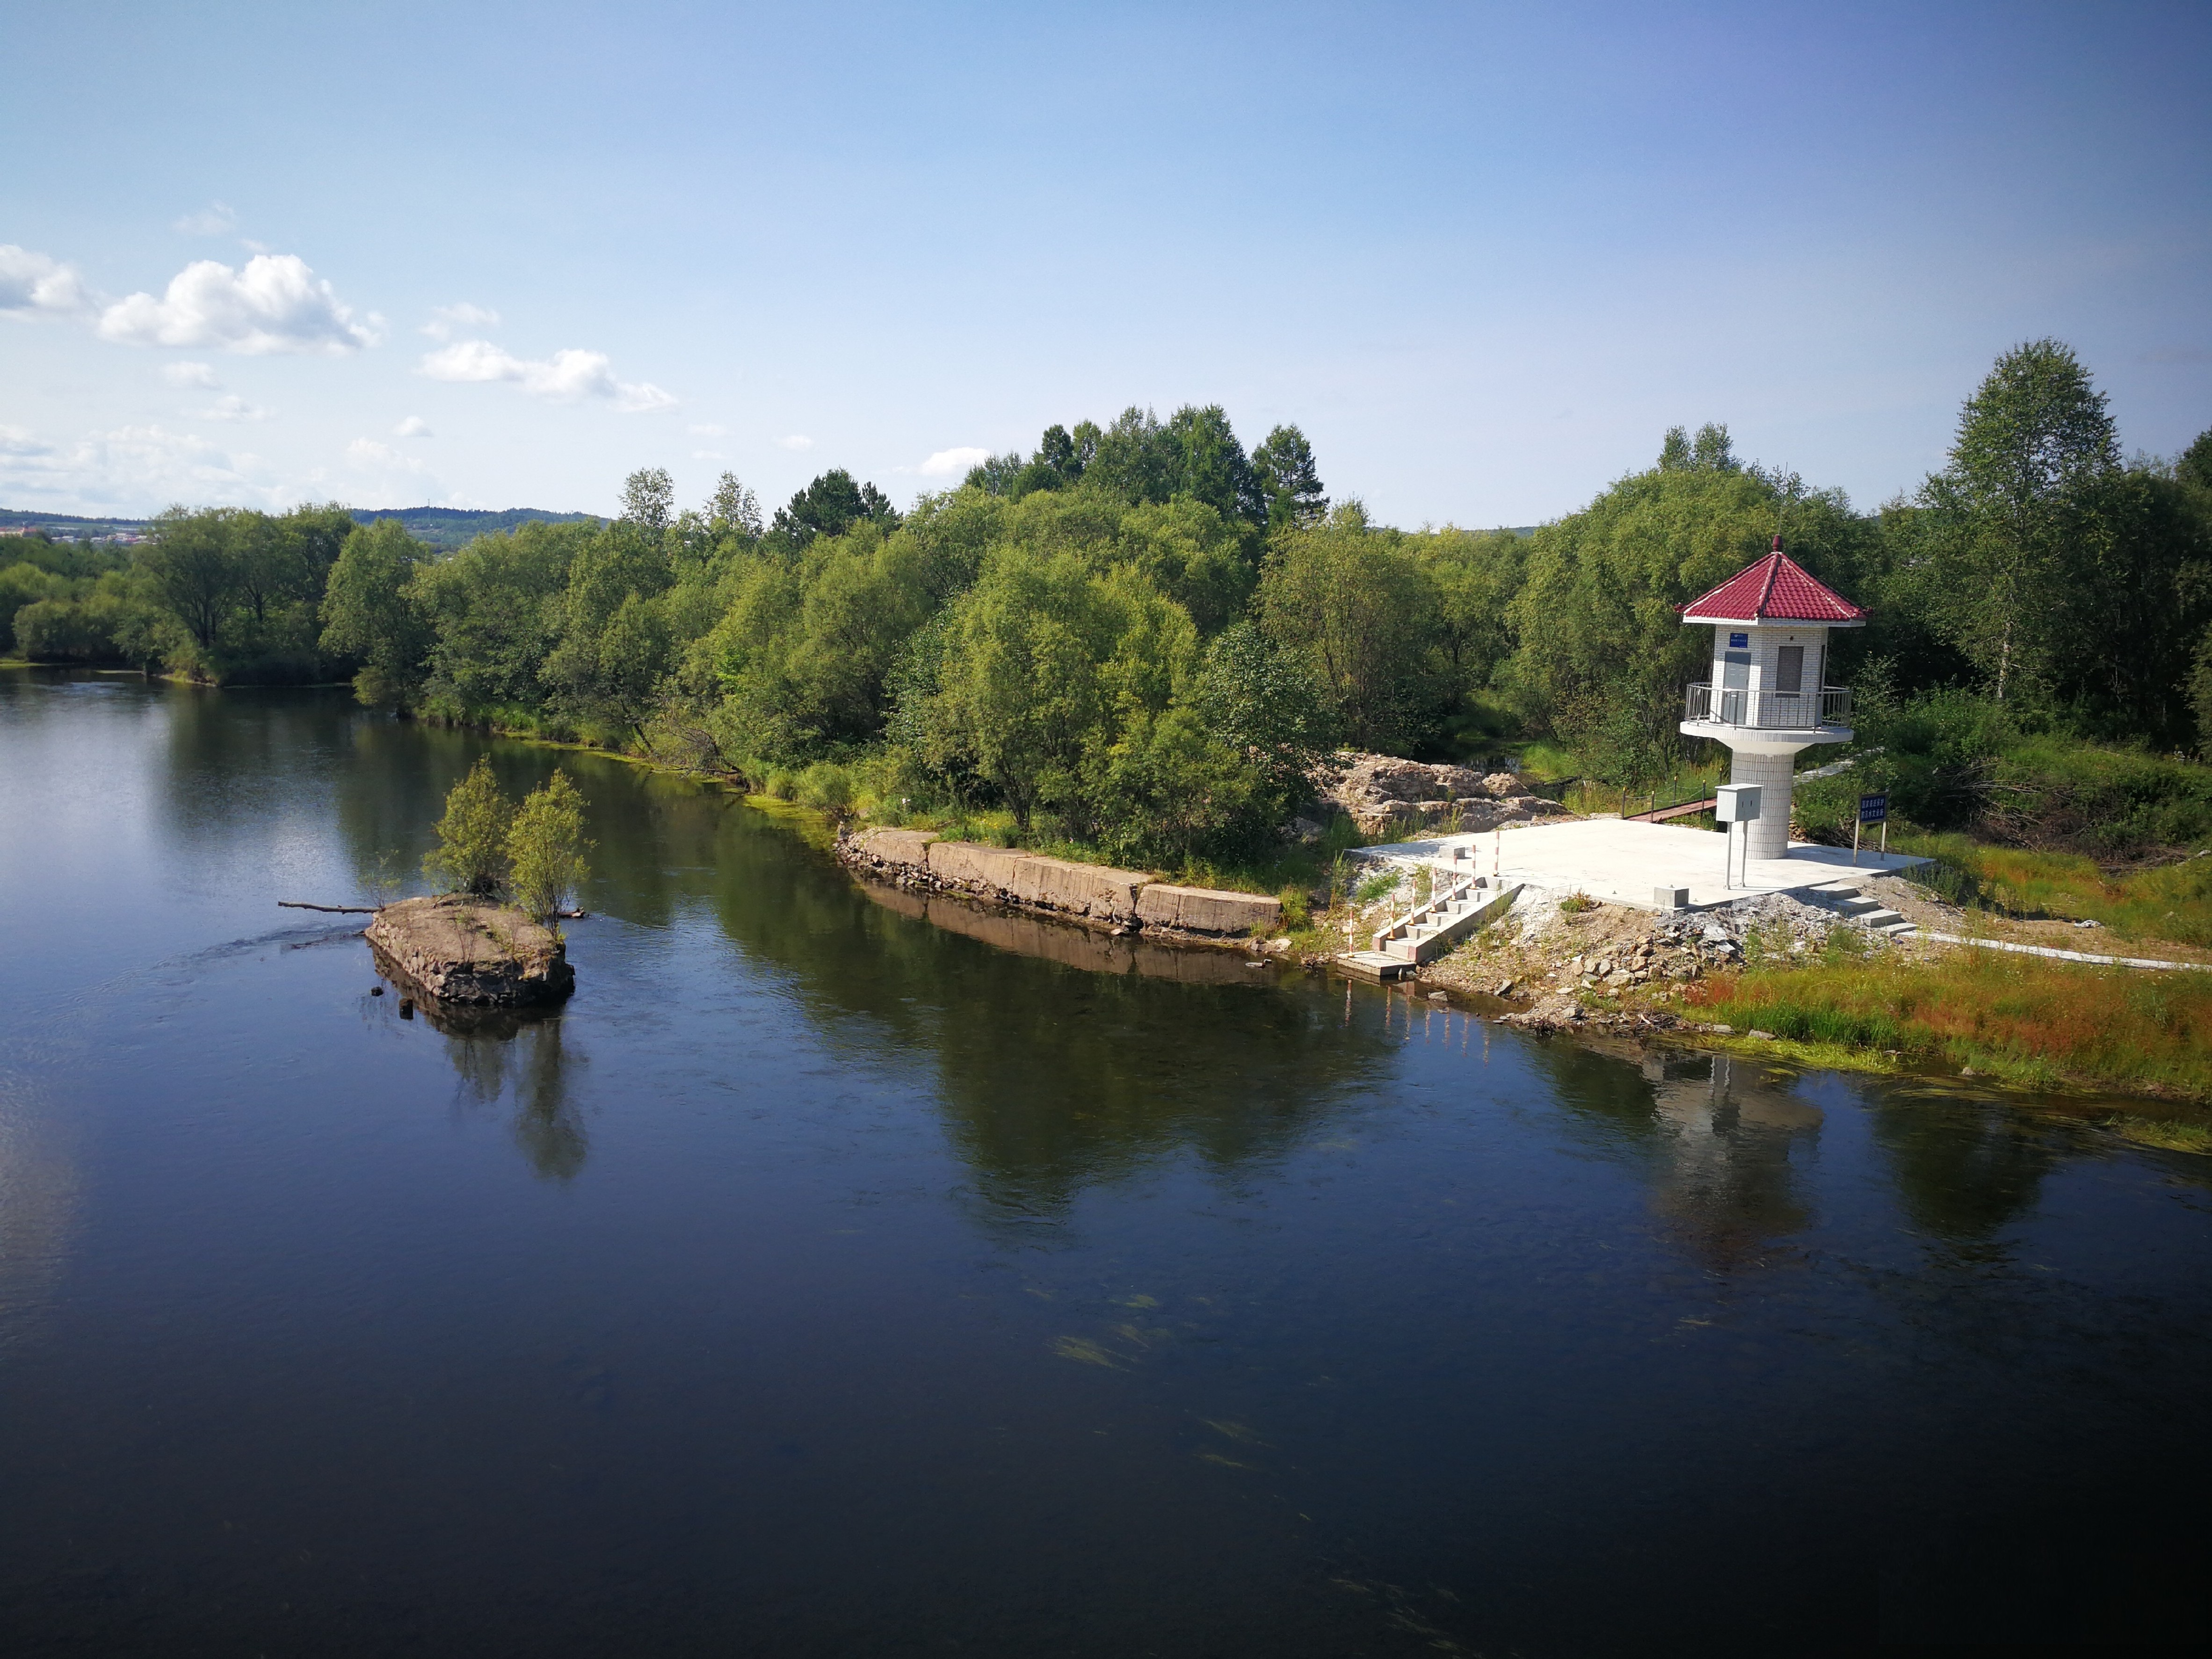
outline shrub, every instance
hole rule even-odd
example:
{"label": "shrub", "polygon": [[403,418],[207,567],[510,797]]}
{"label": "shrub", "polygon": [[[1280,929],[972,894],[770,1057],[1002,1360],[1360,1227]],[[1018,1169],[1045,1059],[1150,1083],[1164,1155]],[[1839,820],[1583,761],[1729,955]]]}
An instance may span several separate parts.
{"label": "shrub", "polygon": [[448,890],[486,896],[495,896],[507,884],[510,872],[508,836],[515,810],[500,789],[486,755],[448,794],[444,814],[436,827],[438,845],[424,860],[425,873],[446,883]]}
{"label": "shrub", "polygon": [[582,797],[563,771],[556,769],[547,785],[526,797],[514,815],[506,842],[514,887],[520,903],[537,921],[546,921],[570,907],[568,901],[589,874],[584,852],[592,844],[582,836]]}

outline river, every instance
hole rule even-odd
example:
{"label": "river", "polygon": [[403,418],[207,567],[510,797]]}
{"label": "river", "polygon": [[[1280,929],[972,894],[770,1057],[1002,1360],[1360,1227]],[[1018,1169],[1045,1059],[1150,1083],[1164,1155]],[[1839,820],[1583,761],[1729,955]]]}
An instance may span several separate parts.
{"label": "river", "polygon": [[[334,693],[207,692],[112,676],[0,672],[0,1652],[30,1654],[1546,1655],[1850,1652],[1881,1642],[2114,1640],[2201,1632],[2212,1327],[2212,1161],[2128,1146],[2087,1122],[1971,1091],[1531,1038],[1381,989],[1210,957],[1101,955],[1057,929],[948,927],[859,887],[799,834],[721,791],[610,761],[390,721]],[[595,869],[569,939],[580,988],[559,1018],[465,1034],[400,1017],[350,919],[275,908],[410,890],[443,792],[487,750],[511,793],[566,765],[587,796]]]}

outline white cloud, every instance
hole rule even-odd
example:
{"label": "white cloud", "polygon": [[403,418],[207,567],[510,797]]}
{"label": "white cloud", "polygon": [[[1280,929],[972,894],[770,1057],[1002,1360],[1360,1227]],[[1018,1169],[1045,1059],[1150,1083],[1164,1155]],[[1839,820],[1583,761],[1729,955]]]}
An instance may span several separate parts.
{"label": "white cloud", "polygon": [[898,468],[897,471],[931,477],[964,477],[969,470],[989,459],[989,450],[971,447],[957,447],[934,453],[916,466]]}
{"label": "white cloud", "polygon": [[163,379],[173,386],[214,390],[221,385],[210,364],[190,361],[181,361],[163,366],[161,372]]}
{"label": "white cloud", "polygon": [[451,306],[433,307],[431,322],[423,325],[419,331],[438,340],[448,340],[457,328],[481,328],[496,326],[501,321],[500,313],[465,301]]}
{"label": "white cloud", "polygon": [[0,311],[32,314],[74,315],[88,311],[94,301],[76,268],[42,254],[10,244],[0,244]]}
{"label": "white cloud", "polygon": [[290,352],[341,355],[376,343],[375,317],[356,324],[352,309],[297,256],[259,254],[237,272],[216,261],[195,261],[172,280],[163,297],[137,293],[104,309],[97,330],[103,338],[124,343],[212,347],[249,355]]}
{"label": "white cloud", "polygon": [[404,438],[434,436],[434,433],[423,417],[416,415],[409,415],[394,428],[394,434]]}
{"label": "white cloud", "polygon": [[180,217],[173,222],[173,228],[181,234],[198,236],[213,236],[225,234],[236,228],[237,217],[234,210],[218,201],[211,204],[208,208]]}
{"label": "white cloud", "polygon": [[811,449],[814,445],[814,439],[802,434],[792,434],[775,440],[777,446],[788,450],[802,452]]}
{"label": "white cloud", "polygon": [[35,501],[59,510],[146,511],[177,501],[283,507],[293,504],[296,492],[270,482],[266,463],[253,454],[228,453],[203,438],[151,425],[94,434],[68,447],[43,442],[21,428],[0,428],[0,494],[19,501]]}
{"label": "white cloud", "polygon": [[394,472],[416,475],[427,475],[428,469],[423,462],[378,441],[364,437],[356,439],[347,447],[346,458],[349,465],[357,471],[374,474]]}
{"label": "white cloud", "polygon": [[691,458],[702,460],[720,462],[728,459],[726,455],[719,452],[701,449],[690,452]]}
{"label": "white cloud", "polygon": [[423,356],[418,371],[431,379],[456,383],[513,382],[530,395],[565,403],[592,398],[610,399],[623,413],[640,412],[672,406],[678,399],[653,384],[618,382],[606,354],[577,349],[562,349],[547,360],[524,360],[483,339],[461,341]]}
{"label": "white cloud", "polygon": [[719,424],[700,423],[689,426],[688,430],[691,435],[702,437],[720,438],[730,435],[727,428]]}
{"label": "white cloud", "polygon": [[267,418],[271,411],[251,404],[241,397],[232,394],[219,398],[209,407],[198,412],[198,419],[223,421],[258,422]]}

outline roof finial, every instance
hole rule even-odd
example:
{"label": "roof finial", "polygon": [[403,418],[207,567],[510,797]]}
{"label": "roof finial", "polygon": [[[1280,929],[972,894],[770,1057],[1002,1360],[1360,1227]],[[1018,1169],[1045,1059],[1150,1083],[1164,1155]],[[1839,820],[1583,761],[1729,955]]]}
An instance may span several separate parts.
{"label": "roof finial", "polygon": [[1772,540],[1771,551],[1778,553],[1783,551],[1783,540],[1781,533],[1778,531],[1775,534]]}

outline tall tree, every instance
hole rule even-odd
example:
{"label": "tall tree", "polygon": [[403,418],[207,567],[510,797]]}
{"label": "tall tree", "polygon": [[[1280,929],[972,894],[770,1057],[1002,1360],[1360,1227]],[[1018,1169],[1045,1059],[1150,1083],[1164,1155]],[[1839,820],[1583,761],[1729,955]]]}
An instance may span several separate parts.
{"label": "tall tree", "polygon": [[2053,338],[2025,343],[2003,355],[1963,409],[1947,470],[1928,479],[1920,499],[1937,512],[1930,597],[1961,649],[1990,675],[1996,700],[2002,703],[2021,678],[2046,675],[2070,610],[2068,584],[2087,572],[2076,568],[2102,494],[2120,469],[2117,438],[2106,398],[2070,349]]}
{"label": "tall tree", "polygon": [[213,651],[240,587],[239,563],[234,545],[233,520],[240,515],[234,508],[189,512],[180,506],[169,508],[155,520],[150,544],[141,552],[141,564],[152,577],[161,598],[203,651]]}
{"label": "tall tree", "polygon": [[858,483],[849,472],[840,467],[817,477],[806,488],[794,494],[787,506],[777,510],[772,528],[803,545],[816,535],[839,536],[863,520],[871,520],[887,530],[896,527],[900,520],[887,497],[875,484]]}
{"label": "tall tree", "polygon": [[656,542],[674,520],[674,488],[672,479],[665,468],[640,469],[629,475],[624,483],[623,518]]}
{"label": "tall tree", "polygon": [[710,525],[718,534],[734,534],[757,539],[765,532],[760,508],[755,492],[743,485],[734,473],[726,471],[720,476],[707,511]]}
{"label": "tall tree", "polygon": [[1255,482],[1267,504],[1267,522],[1271,529],[1310,526],[1326,518],[1329,503],[1320,478],[1311,446],[1297,425],[1277,425],[1251,457]]}
{"label": "tall tree", "polygon": [[385,519],[353,531],[331,569],[320,605],[322,651],[361,663],[355,682],[357,697],[366,705],[408,707],[419,690],[434,634],[407,590],[417,567],[430,550],[410,537],[398,519]]}
{"label": "tall tree", "polygon": [[1271,548],[1254,602],[1262,631],[1298,662],[1320,686],[1334,719],[1348,740],[1365,749],[1401,752],[1429,734],[1439,695],[1431,655],[1437,623],[1434,591],[1414,558],[1404,551],[1395,537],[1370,528],[1358,503],[1340,504],[1325,524],[1291,533]]}

